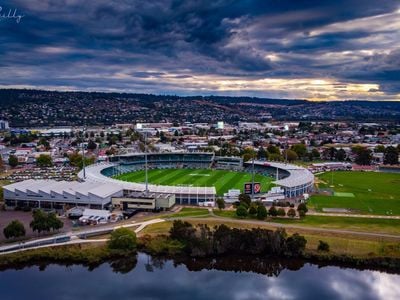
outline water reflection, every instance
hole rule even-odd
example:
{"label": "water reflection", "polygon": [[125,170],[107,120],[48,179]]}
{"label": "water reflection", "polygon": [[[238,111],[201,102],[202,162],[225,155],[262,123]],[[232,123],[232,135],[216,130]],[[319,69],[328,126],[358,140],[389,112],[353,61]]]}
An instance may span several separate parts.
{"label": "water reflection", "polygon": [[137,257],[115,260],[109,263],[95,266],[64,266],[43,264],[39,267],[31,267],[20,270],[8,270],[0,273],[0,291],[2,300],[15,299],[107,299],[114,298],[119,300],[130,299],[217,299],[221,300],[230,299],[246,300],[251,299],[400,299],[399,275],[363,270],[365,271],[336,267],[323,267],[293,260],[270,260],[237,258],[190,260],[181,259],[169,260],[151,257],[140,253]]}

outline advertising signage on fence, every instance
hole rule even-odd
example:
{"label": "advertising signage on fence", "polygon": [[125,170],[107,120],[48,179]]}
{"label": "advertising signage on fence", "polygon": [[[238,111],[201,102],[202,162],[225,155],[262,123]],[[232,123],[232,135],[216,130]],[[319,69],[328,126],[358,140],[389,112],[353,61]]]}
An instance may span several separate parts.
{"label": "advertising signage on fence", "polygon": [[247,194],[252,194],[252,190],[254,193],[255,194],[257,194],[261,192],[261,186],[260,182],[254,182],[254,188],[252,183],[245,183],[244,186],[244,193]]}

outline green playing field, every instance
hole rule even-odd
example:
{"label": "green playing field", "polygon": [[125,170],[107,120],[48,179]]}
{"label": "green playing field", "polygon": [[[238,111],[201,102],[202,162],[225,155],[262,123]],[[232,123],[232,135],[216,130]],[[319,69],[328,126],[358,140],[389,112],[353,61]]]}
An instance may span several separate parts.
{"label": "green playing field", "polygon": [[[251,182],[253,176],[249,173],[220,170],[202,169],[154,169],[148,171],[148,177],[149,183],[161,185],[169,185],[174,186],[181,185],[205,187],[215,186],[218,195],[221,195],[231,189],[239,189],[243,191],[244,183]],[[145,175],[144,171],[137,171],[115,176],[114,178],[121,180],[132,182],[145,182]],[[268,191],[273,186],[272,181],[275,179],[257,174],[255,176],[255,182],[260,182],[262,187],[262,191]]]}
{"label": "green playing field", "polygon": [[400,174],[376,172],[348,172],[340,171],[332,173],[328,172],[318,176],[320,182],[319,187],[333,190],[333,196],[318,195],[310,197],[309,204],[319,211],[322,211],[323,208],[343,208],[348,209],[356,213],[387,215],[400,215]]}

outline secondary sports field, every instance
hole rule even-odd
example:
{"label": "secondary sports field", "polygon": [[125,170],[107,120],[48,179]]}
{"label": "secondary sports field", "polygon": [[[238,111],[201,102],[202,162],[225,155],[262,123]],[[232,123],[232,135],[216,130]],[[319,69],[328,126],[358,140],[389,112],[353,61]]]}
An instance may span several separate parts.
{"label": "secondary sports field", "polygon": [[334,194],[329,196],[321,195],[312,196],[308,203],[318,211],[322,211],[325,208],[343,208],[355,213],[367,214],[390,215],[400,215],[400,174],[392,173],[370,172],[342,172],[328,172],[318,176],[319,181],[318,186],[321,189],[331,190]]}
{"label": "secondary sports field", "polygon": [[[148,180],[151,184],[175,186],[180,185],[207,187],[215,186],[218,195],[221,195],[231,189],[239,189],[243,191],[244,183],[251,182],[252,178],[251,174],[243,172],[238,172],[222,170],[200,169],[154,169],[148,171]],[[145,171],[137,171],[115,176],[114,178],[121,180],[132,182],[137,182],[141,183],[145,181]],[[262,191],[268,191],[272,185],[273,178],[268,177],[257,174],[255,176],[255,182],[261,182]]]}

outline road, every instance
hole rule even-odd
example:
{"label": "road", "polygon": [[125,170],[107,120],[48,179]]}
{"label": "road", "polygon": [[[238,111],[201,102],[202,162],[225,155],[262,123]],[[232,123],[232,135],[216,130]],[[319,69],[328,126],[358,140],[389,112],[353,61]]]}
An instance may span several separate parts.
{"label": "road", "polygon": [[128,228],[133,227],[138,227],[134,230],[136,234],[143,230],[148,225],[166,221],[163,219],[156,218],[158,219],[152,219],[147,221],[126,223],[121,225],[111,226],[107,226],[93,229],[74,232],[69,232],[45,238],[32,240],[32,241],[9,244],[5,246],[0,247],[0,255],[5,254],[18,252],[26,250],[43,248],[48,247],[59,246],[83,243],[90,243],[103,242],[109,239],[87,239],[88,237],[93,236],[105,234],[109,233],[116,229],[124,227]]}

